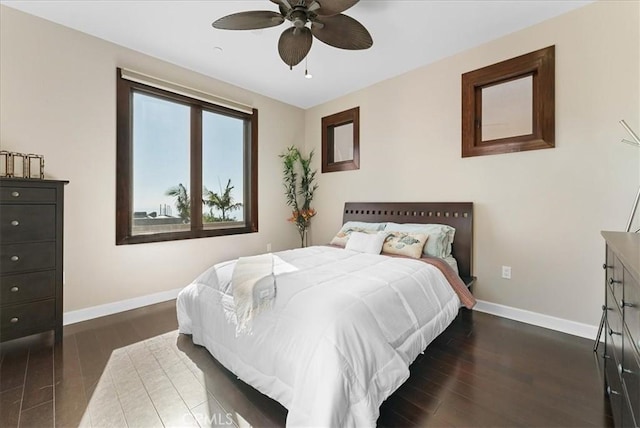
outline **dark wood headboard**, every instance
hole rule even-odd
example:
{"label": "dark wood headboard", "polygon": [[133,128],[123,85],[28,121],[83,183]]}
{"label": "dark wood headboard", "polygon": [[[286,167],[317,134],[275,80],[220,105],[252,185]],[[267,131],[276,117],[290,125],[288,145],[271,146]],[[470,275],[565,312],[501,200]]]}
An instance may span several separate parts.
{"label": "dark wood headboard", "polygon": [[375,202],[346,202],[343,217],[343,224],[348,221],[384,222],[432,224],[444,224],[452,226],[456,229],[452,251],[453,256],[457,259],[459,273],[462,278],[466,279],[472,277],[473,231],[473,202],[419,202],[415,203],[403,202],[385,202],[379,203]]}

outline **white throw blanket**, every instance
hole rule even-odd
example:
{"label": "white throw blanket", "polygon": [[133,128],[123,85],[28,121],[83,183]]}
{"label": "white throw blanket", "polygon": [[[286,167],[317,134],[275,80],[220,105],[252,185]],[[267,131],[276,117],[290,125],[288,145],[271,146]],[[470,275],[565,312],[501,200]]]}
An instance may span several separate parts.
{"label": "white throw blanket", "polygon": [[242,257],[238,259],[232,274],[232,285],[236,319],[236,334],[245,333],[251,334],[251,325],[253,317],[261,311],[270,307],[276,294],[275,283],[273,272],[273,257],[271,253],[262,255],[247,257]]}

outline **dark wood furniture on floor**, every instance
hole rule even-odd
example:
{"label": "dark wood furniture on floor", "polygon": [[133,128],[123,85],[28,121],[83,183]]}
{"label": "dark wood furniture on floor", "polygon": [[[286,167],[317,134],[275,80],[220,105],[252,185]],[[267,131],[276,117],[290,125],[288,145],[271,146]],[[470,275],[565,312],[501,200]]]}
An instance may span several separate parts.
{"label": "dark wood furniture on floor", "polygon": [[50,330],[55,330],[55,340],[59,342],[62,338],[63,296],[63,192],[66,181],[23,179],[8,179],[0,179],[0,342]]}
{"label": "dark wood furniture on floor", "polygon": [[604,266],[606,273],[606,304],[606,330],[604,351],[606,391],[609,397],[616,426],[627,427],[640,427],[640,234],[621,232],[603,232],[606,243],[606,262]]}
{"label": "dark wood furniture on floor", "polygon": [[[23,426],[56,426],[60,427],[91,426],[106,426],[110,420],[125,421],[130,427],[151,426],[156,417],[167,426],[185,426],[192,418],[206,426],[206,418],[233,428],[241,419],[254,426],[284,427],[287,410],[239,380],[222,366],[202,347],[193,345],[190,337],[177,334],[175,301],[164,303],[66,326],[63,341],[54,345],[50,334],[40,341],[34,336],[4,343],[0,355],[0,426],[8,428]],[[454,321],[410,367],[411,377],[381,405],[378,426],[401,427],[612,427],[610,406],[602,393],[601,379],[589,340],[478,312],[462,310]],[[138,395],[135,386],[138,380],[149,387]],[[119,394],[130,399],[119,400]],[[233,424],[226,423],[229,414]]]}

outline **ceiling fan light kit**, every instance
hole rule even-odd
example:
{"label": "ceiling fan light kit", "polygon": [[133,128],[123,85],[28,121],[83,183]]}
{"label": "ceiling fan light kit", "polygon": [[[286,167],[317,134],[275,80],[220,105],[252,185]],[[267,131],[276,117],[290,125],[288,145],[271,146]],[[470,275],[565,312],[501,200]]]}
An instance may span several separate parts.
{"label": "ceiling fan light kit", "polygon": [[236,13],[222,17],[211,24],[214,28],[229,30],[253,30],[277,26],[286,21],[291,22],[291,27],[287,29],[281,34],[278,44],[278,49],[281,59],[291,68],[305,59],[311,48],[314,37],[331,46],[348,50],[361,50],[370,48],[373,44],[371,36],[366,28],[358,21],[342,13],[356,4],[360,0],[269,0],[279,6],[279,12],[267,11],[249,11]]}

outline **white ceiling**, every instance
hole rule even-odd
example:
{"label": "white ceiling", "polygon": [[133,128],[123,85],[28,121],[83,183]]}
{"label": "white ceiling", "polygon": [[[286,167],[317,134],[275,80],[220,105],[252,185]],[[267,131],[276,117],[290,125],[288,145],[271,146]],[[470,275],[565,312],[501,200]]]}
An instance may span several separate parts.
{"label": "white ceiling", "polygon": [[345,12],[365,25],[373,37],[373,47],[363,51],[349,51],[332,48],[315,39],[308,60],[308,67],[314,79],[304,79],[304,61],[291,71],[281,60],[277,51],[278,38],[287,25],[252,31],[229,31],[213,29],[211,22],[225,15],[246,10],[277,10],[277,5],[267,0],[249,1],[240,0],[228,1],[219,0],[199,1],[139,0],[135,1],[93,0],[2,1],[2,4],[75,29],[302,108],[308,108],[462,51],[585,5],[592,1],[564,0],[491,1],[363,0]]}

